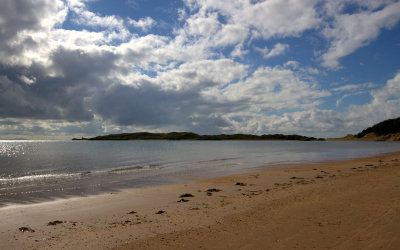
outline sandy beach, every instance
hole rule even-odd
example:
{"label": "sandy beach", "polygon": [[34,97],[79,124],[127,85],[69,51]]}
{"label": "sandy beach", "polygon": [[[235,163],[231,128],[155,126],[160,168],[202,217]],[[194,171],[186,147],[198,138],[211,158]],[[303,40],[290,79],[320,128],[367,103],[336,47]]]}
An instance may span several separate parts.
{"label": "sandy beach", "polygon": [[260,167],[257,172],[167,186],[125,190],[121,192],[59,200],[37,204],[15,205],[0,208],[0,240],[2,249],[233,249],[400,249],[400,152],[349,161],[340,161],[270,169]]}

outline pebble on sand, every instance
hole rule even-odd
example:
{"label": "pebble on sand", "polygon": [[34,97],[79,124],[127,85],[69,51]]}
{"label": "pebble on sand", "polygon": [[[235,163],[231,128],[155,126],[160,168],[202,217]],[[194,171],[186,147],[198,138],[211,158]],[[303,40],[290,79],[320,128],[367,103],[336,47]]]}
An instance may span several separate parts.
{"label": "pebble on sand", "polygon": [[53,225],[62,224],[63,222],[64,221],[56,220],[54,221],[47,222],[49,223],[46,225],[50,226]]}
{"label": "pebble on sand", "polygon": [[205,192],[218,192],[222,191],[222,190],[214,188],[210,188],[212,189],[209,189]]}
{"label": "pebble on sand", "polygon": [[186,193],[181,195],[180,194],[179,198],[185,198],[189,197],[193,197],[195,196],[189,193]]}
{"label": "pebble on sand", "polygon": [[241,186],[245,186],[248,184],[241,182],[236,182],[235,186],[236,185]]}
{"label": "pebble on sand", "polygon": [[183,198],[177,201],[178,202],[188,202],[190,200],[184,199]]}
{"label": "pebble on sand", "polygon": [[35,230],[29,227],[20,227],[19,230],[20,231],[24,233],[25,232],[31,232],[31,233],[35,232]]}

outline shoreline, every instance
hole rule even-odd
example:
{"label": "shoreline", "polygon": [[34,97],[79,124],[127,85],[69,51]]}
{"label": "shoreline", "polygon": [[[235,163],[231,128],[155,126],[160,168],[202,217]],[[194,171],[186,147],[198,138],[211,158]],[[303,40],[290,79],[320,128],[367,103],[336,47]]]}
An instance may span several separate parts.
{"label": "shoreline", "polygon": [[[168,158],[155,164],[149,159],[143,164],[118,167],[120,165],[105,164],[112,167],[86,168],[81,166],[70,157],[71,164],[75,166],[74,171],[60,172],[51,172],[38,175],[34,173],[13,177],[0,178],[0,208],[12,204],[32,204],[55,200],[61,198],[97,195],[112,192],[119,192],[126,189],[139,188],[145,188],[153,186],[176,184],[190,181],[190,182],[217,177],[265,170],[271,168],[282,168],[291,167],[303,164],[311,164],[341,160],[347,160],[370,156],[372,154],[380,154],[384,151],[400,150],[399,144],[394,145],[384,142],[384,145],[377,145],[376,149],[372,143],[382,143],[380,142],[372,142],[365,144],[355,145],[344,143],[341,149],[333,145],[333,150],[328,151],[324,154],[319,154],[318,142],[306,142],[314,145],[310,155],[302,151],[300,153],[288,154],[280,147],[281,152],[272,152],[272,158],[268,156],[270,152],[264,157],[257,156],[263,152],[256,147],[251,149],[252,154],[246,153],[241,157],[236,158],[229,154],[222,155],[218,154],[213,154],[214,150],[200,157],[176,162],[168,166]],[[322,142],[326,147],[330,147],[328,142]],[[259,167],[266,164],[267,168]],[[297,142],[289,142],[289,146],[293,143]],[[11,164],[6,170],[11,168]],[[190,151],[195,154],[194,150]],[[370,146],[362,148],[366,145]]]}
{"label": "shoreline", "polygon": [[[336,194],[333,189],[341,189],[341,197],[352,190],[349,183],[360,186],[361,191],[371,187],[368,181],[372,178],[387,180],[379,185],[384,189],[390,189],[400,196],[399,187],[391,186],[393,178],[400,176],[400,151],[376,156],[352,160],[291,166],[287,168],[260,168],[255,172],[184,183],[140,189],[130,189],[115,193],[110,193],[93,196],[57,200],[43,203],[24,205],[16,205],[0,208],[0,240],[4,247],[28,249],[34,248],[99,249],[138,249],[142,248],[163,249],[184,249],[190,243],[192,248],[226,248],[246,245],[247,232],[259,235],[253,229],[258,228],[260,232],[270,232],[280,241],[274,243],[271,238],[259,239],[253,242],[252,248],[265,243],[276,248],[287,246],[295,246],[292,241],[284,241],[282,236],[287,234],[279,230],[275,234],[270,230],[276,226],[262,219],[267,215],[269,221],[274,221],[279,214],[279,209],[297,207],[311,197],[318,196],[312,203],[318,203],[318,199],[334,199],[327,197],[319,197],[317,190],[324,190]],[[400,216],[400,198],[392,198],[393,208],[385,209],[392,212],[394,232],[400,234],[400,224],[396,224]],[[305,222],[296,224],[302,228],[310,223],[311,233],[320,229],[326,230],[332,226],[337,231],[337,221],[332,224],[321,222]],[[279,224],[287,224],[286,228],[292,228],[293,221],[280,217]],[[20,227],[32,228],[35,232],[19,232]],[[195,197],[179,198],[184,193],[190,193]],[[300,247],[307,243],[299,238],[296,242]],[[315,243],[317,247],[327,246],[325,241]],[[223,239],[221,244],[213,240],[216,236]],[[56,221],[59,222],[48,227],[47,223]],[[241,237],[234,237],[239,229]],[[399,244],[398,240],[392,239],[393,244]],[[193,236],[198,234],[201,236],[194,240]],[[361,188],[364,182],[368,187]],[[176,202],[183,199],[189,202]],[[165,213],[155,214],[161,210]],[[271,227],[264,228],[265,223]],[[209,235],[208,230],[215,235]],[[254,218],[256,213],[259,218]]]}
{"label": "shoreline", "polygon": [[[258,169],[262,165],[266,165],[270,168],[286,166],[302,163],[328,161],[340,159],[345,160],[352,158],[366,156],[400,149],[400,144],[396,144],[376,142],[361,143],[357,142],[298,142],[294,141],[276,142],[198,142],[194,143],[190,142],[126,142],[77,143],[70,141],[51,143],[36,143],[20,145],[28,154],[10,158],[3,167],[2,178],[0,178],[0,207],[13,203],[26,204],[76,196],[85,196],[117,191],[132,188],[143,188],[154,185],[163,185],[195,180],[248,172],[253,172],[252,168]],[[53,148],[55,153],[50,157],[45,155],[48,147]],[[37,151],[31,149],[38,147],[37,153],[28,153]],[[52,165],[48,170],[43,166]],[[31,157],[38,160],[28,161]],[[131,151],[138,152],[132,156]],[[167,150],[170,146],[174,150]],[[107,150],[111,146],[113,150]]]}

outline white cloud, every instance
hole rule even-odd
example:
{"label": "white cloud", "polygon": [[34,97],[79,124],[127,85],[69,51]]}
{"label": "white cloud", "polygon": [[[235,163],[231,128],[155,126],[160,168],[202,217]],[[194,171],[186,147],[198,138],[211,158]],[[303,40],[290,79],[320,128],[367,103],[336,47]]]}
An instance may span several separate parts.
{"label": "white cloud", "polygon": [[218,14],[216,13],[209,13],[207,14],[197,13],[186,20],[185,30],[188,35],[193,36],[201,36],[208,37],[212,35],[217,31],[219,30],[221,25],[219,21],[218,20]]}
{"label": "white cloud", "polygon": [[146,32],[152,28],[157,22],[153,19],[150,17],[145,17],[147,18],[142,18],[137,21],[132,19],[128,18],[128,23],[137,28],[139,28]]}
{"label": "white cloud", "polygon": [[340,92],[345,91],[350,91],[361,90],[375,87],[376,85],[372,83],[365,83],[361,84],[349,84],[342,86],[331,89],[334,91]]}
{"label": "white cloud", "polygon": [[272,57],[281,55],[285,53],[289,48],[289,45],[286,44],[276,43],[273,48],[269,50],[268,48],[264,48],[264,49],[256,47],[255,48],[256,51],[260,52],[263,56],[263,57],[267,59]]}
{"label": "white cloud", "polygon": [[199,11],[187,18],[183,29],[176,30],[177,35],[172,43],[177,50],[184,51],[193,58],[195,53],[195,58],[199,58],[199,54],[203,58],[210,58],[216,55],[215,50],[229,46],[233,46],[236,48],[232,51],[232,55],[240,57],[242,55],[247,51],[243,48],[243,44],[249,35],[249,29],[241,25],[231,24],[222,24],[219,20],[219,13],[215,12]]}
{"label": "white cloud", "polygon": [[226,24],[228,25],[223,25],[221,30],[216,34],[212,41],[211,45],[214,46],[222,46],[222,47],[230,45],[234,45],[242,43],[245,41],[249,34],[249,30],[245,27],[238,25]]}
{"label": "white cloud", "polygon": [[30,85],[36,83],[36,77],[32,77],[30,78],[24,75],[22,75],[19,77],[21,81],[28,85]]}
{"label": "white cloud", "polygon": [[290,67],[294,69],[297,69],[299,66],[300,65],[299,62],[295,61],[289,61],[285,63],[284,66],[286,67]]}
{"label": "white cloud", "polygon": [[104,33],[100,32],[93,32],[85,30],[79,31],[73,30],[69,30],[57,29],[52,31],[52,32],[48,34],[48,38],[50,39],[49,43],[54,43],[52,44],[56,47],[61,45],[65,47],[84,50],[89,49],[95,47],[99,47],[109,42],[109,40]]}
{"label": "white cloud", "polygon": [[244,58],[245,55],[249,53],[249,50],[244,49],[244,47],[243,43],[239,43],[241,44],[236,45],[234,49],[232,51],[230,55],[231,56],[233,57]]}
{"label": "white cloud", "polygon": [[335,3],[326,5],[327,12],[333,15],[334,21],[332,25],[323,29],[322,33],[324,37],[330,41],[330,46],[327,52],[322,55],[323,66],[334,69],[339,69],[339,59],[352,53],[358,49],[365,46],[378,37],[382,29],[391,29],[400,19],[400,2],[392,2],[382,8],[381,4],[369,5],[370,9],[352,14],[340,14],[340,10],[344,8],[343,3],[338,6]]}
{"label": "white cloud", "polygon": [[150,34],[145,36],[132,38],[131,40],[116,47],[115,50],[116,54],[120,55],[121,59],[118,65],[122,67],[129,67],[134,70],[141,69],[149,70],[149,64],[153,63],[160,64],[165,64],[172,60],[176,60],[179,55],[176,50],[172,49],[168,49],[169,47],[170,38],[163,36],[158,36]]}

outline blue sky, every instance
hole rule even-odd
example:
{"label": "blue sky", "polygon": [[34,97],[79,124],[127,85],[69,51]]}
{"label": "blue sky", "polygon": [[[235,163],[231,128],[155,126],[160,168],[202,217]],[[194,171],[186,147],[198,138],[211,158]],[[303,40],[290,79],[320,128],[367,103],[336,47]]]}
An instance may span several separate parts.
{"label": "blue sky", "polygon": [[217,1],[209,0],[159,1],[129,0],[108,1],[102,0],[5,0],[0,3],[0,138],[39,138],[56,139],[112,133],[143,131],[163,132],[174,131],[191,131],[203,134],[238,133],[267,134],[271,133],[296,134],[321,137],[335,137],[357,132],[380,121],[400,116],[400,1],[354,0],[332,1],[304,0],[268,0],[264,1],[226,0]]}

